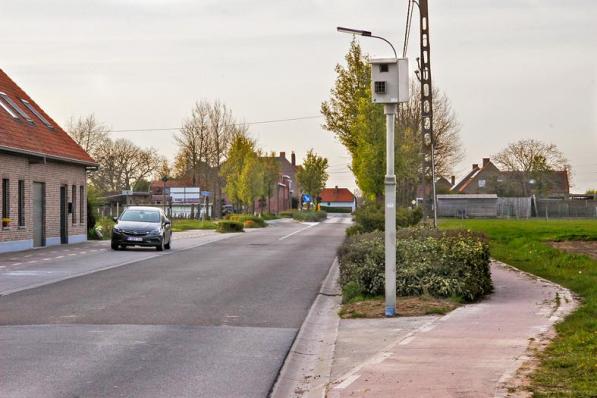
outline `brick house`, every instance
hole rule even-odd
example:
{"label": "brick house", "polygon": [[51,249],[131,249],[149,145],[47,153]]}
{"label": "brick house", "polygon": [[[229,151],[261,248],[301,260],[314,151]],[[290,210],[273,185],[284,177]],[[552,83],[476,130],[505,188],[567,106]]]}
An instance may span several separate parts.
{"label": "brick house", "polygon": [[0,177],[2,181],[0,187],[1,216],[3,220],[0,232],[0,252],[14,251],[44,246],[81,242],[87,240],[86,201],[86,178],[88,169],[97,167],[96,162],[76,143],[14,82],[0,68]]}
{"label": "brick house", "polygon": [[301,192],[300,187],[297,180],[296,175],[301,166],[296,164],[296,156],[294,152],[291,153],[291,160],[286,159],[286,152],[280,152],[279,156],[274,157],[278,164],[279,170],[279,178],[274,189],[272,191],[270,197],[262,201],[256,200],[254,208],[273,213],[276,213],[298,207],[298,204]]}
{"label": "brick house", "polygon": [[489,158],[484,158],[481,168],[478,164],[473,164],[470,172],[457,184],[451,189],[451,193],[464,194],[496,194],[502,197],[527,197],[533,195],[541,197],[560,198],[567,198],[569,194],[569,183],[567,171],[547,171],[532,173],[528,173],[499,170]]}

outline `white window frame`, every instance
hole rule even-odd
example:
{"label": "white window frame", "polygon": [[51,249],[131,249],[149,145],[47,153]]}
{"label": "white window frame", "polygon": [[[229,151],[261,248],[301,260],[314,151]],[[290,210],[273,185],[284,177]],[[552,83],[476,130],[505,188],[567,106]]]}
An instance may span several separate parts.
{"label": "white window frame", "polygon": [[[19,116],[10,108],[10,104],[6,104],[4,100],[1,97],[0,100],[0,105],[9,115],[15,119],[19,119]],[[0,95],[8,95],[3,92],[0,92]]]}

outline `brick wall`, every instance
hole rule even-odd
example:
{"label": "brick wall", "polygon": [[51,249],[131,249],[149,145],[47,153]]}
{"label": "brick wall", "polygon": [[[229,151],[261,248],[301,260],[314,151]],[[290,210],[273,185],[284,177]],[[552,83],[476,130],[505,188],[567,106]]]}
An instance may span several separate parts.
{"label": "brick wall", "polygon": [[[68,214],[67,220],[69,237],[77,235],[85,235],[87,230],[86,225],[86,188],[84,190],[84,213],[82,219],[80,213],[80,186],[86,187],[86,172],[83,166],[49,161],[45,164],[41,163],[30,163],[28,158],[0,153],[0,179],[9,179],[10,209],[10,217],[11,221],[9,227],[0,229],[0,242],[33,239],[32,214],[32,183],[37,182],[45,182],[46,198],[46,226],[45,233],[46,239],[60,237],[60,185],[67,185],[67,202],[72,201],[72,186],[76,185],[76,203],[73,203],[73,213]],[[25,180],[25,227],[18,227],[18,180]],[[0,203],[2,200],[2,187],[0,183]],[[73,224],[73,214],[77,218]]]}

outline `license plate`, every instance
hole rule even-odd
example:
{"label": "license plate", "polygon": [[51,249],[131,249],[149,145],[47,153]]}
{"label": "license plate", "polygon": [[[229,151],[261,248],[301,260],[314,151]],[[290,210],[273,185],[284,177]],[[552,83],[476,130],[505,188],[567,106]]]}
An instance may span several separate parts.
{"label": "license plate", "polygon": [[128,237],[127,240],[130,241],[140,242],[144,239],[140,237]]}

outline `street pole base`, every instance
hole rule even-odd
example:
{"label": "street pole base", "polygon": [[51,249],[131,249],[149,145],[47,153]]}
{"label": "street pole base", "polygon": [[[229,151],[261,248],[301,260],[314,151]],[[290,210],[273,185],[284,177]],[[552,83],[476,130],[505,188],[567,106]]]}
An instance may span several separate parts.
{"label": "street pole base", "polygon": [[385,316],[388,317],[395,317],[396,315],[395,307],[391,306],[386,306],[385,311]]}

